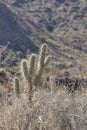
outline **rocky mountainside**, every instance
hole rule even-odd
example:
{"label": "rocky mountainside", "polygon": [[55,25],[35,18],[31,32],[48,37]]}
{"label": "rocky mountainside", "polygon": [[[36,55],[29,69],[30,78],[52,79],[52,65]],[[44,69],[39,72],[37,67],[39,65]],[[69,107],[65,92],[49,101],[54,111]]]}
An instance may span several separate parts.
{"label": "rocky mountainside", "polygon": [[[55,59],[56,59],[61,63],[68,64],[74,66],[76,65],[83,68],[87,64],[86,60],[87,56],[87,0],[8,0],[4,0],[3,8],[7,10],[3,13],[7,14],[7,18],[4,14],[0,19],[4,21],[6,21],[7,20],[6,24],[8,25],[2,26],[5,28],[0,30],[0,36],[2,33],[1,40],[4,43],[8,41],[12,42],[10,44],[15,50],[19,50],[23,51],[24,47],[25,48],[32,50],[32,47],[35,51],[35,45],[38,46],[45,42],[51,49],[51,53]],[[9,24],[8,20],[12,23]],[[5,17],[5,20],[3,20],[4,18],[2,17]],[[4,30],[7,28],[6,32]],[[18,47],[20,49],[17,49],[17,45]],[[9,12],[9,15],[6,13]],[[3,34],[2,32],[1,30],[3,30]],[[10,16],[10,21],[9,19]],[[0,25],[2,24],[1,22]]]}

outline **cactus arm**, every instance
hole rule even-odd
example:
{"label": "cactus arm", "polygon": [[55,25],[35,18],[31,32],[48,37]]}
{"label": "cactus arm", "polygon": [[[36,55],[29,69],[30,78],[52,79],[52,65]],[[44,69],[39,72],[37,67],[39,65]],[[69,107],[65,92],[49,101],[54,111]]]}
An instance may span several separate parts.
{"label": "cactus arm", "polygon": [[37,86],[41,78],[42,72],[41,68],[39,71],[38,69],[38,73],[37,73],[34,81],[34,85]]}
{"label": "cactus arm", "polygon": [[20,94],[20,85],[18,77],[17,79],[16,77],[14,83],[15,81],[14,85],[15,83],[15,92],[18,97]]}
{"label": "cactus arm", "polygon": [[28,72],[27,61],[26,60],[22,60],[22,64],[21,62],[22,66],[22,74],[27,81],[28,79]]}
{"label": "cactus arm", "polygon": [[43,44],[40,51],[40,56],[39,63],[39,67],[44,67],[44,63],[46,52],[46,48],[47,48],[46,44]]}
{"label": "cactus arm", "polygon": [[30,58],[29,67],[28,80],[30,88],[29,92],[30,90],[30,93],[33,89],[33,80],[35,68],[35,55],[33,53]]}
{"label": "cactus arm", "polygon": [[29,69],[29,73],[28,74],[31,78],[33,76],[35,68],[35,55],[33,53],[30,58]]}
{"label": "cactus arm", "polygon": [[45,66],[47,66],[49,64],[51,57],[52,56],[48,56],[45,58],[44,65]]}

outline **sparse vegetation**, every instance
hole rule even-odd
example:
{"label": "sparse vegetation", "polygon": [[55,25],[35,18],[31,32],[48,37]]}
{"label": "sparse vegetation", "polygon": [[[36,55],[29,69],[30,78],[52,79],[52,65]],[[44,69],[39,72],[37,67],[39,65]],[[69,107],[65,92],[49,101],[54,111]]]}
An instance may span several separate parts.
{"label": "sparse vegetation", "polygon": [[[20,82],[18,78],[15,78],[15,83],[13,86],[15,87],[15,91],[11,93],[7,93],[7,95],[0,103],[0,129],[3,130],[57,130],[55,129],[62,130],[82,130],[82,129],[86,130],[87,128],[87,102],[86,104],[87,96],[87,92],[86,88],[81,89],[81,91],[78,91],[78,90],[74,93],[67,93],[66,88],[62,86],[61,87],[57,86],[58,88],[59,89],[55,89],[55,84],[53,79],[47,79],[48,82],[49,92],[47,87],[45,85],[43,88],[43,82],[44,84],[45,80],[43,81],[42,86],[38,87],[39,83],[40,83],[41,75],[43,74],[44,68],[49,62],[49,55],[45,60],[46,54],[46,48],[47,48],[45,44],[43,44],[41,48],[40,56],[39,61],[39,70],[41,71],[39,77],[38,84],[34,87],[38,88],[34,91],[32,98],[30,96],[33,89],[35,77],[39,73],[35,73],[36,71],[35,69],[36,65],[35,58],[36,56],[32,54],[29,59],[29,64],[27,60],[22,60],[21,65],[22,73],[22,77],[20,77]],[[29,98],[31,98],[33,102],[29,102]],[[30,87],[31,93],[29,90],[29,86]],[[29,93],[27,94],[25,93],[29,91]]]}
{"label": "sparse vegetation", "polygon": [[[87,19],[86,15],[87,11],[87,0],[0,0],[0,130],[87,130],[87,42]],[[38,55],[38,49],[41,45],[40,53]]]}

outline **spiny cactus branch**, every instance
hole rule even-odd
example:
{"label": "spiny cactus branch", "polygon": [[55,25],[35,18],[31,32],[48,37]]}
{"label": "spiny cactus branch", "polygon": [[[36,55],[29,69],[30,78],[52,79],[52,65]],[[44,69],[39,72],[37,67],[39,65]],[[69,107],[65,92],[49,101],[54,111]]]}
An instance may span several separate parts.
{"label": "spiny cactus branch", "polygon": [[19,79],[17,78],[15,78],[15,84],[14,82],[15,86],[15,92],[18,97],[20,94],[20,86]]}
{"label": "spiny cactus branch", "polygon": [[23,60],[21,64],[22,68],[22,74],[27,81],[28,79],[28,71],[27,60]]}
{"label": "spiny cactus branch", "polygon": [[29,68],[29,72],[28,75],[32,77],[34,73],[35,69],[35,55],[33,53],[30,58]]}
{"label": "spiny cactus branch", "polygon": [[51,59],[51,56],[47,56],[44,62],[44,66],[47,66],[49,63]]}
{"label": "spiny cactus branch", "polygon": [[43,67],[44,67],[44,62],[46,54],[47,45],[45,44],[43,44],[40,51],[40,60],[39,58],[40,65],[38,66]]}

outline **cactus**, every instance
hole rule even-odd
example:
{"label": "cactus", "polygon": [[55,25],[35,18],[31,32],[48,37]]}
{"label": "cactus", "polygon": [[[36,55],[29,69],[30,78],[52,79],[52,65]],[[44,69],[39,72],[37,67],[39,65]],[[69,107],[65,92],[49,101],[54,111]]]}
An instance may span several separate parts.
{"label": "cactus", "polygon": [[[36,55],[32,54],[29,59],[29,64],[27,60],[22,60],[21,62],[21,66],[22,74],[24,78],[27,82],[29,87],[29,99],[31,100],[32,99],[33,91],[33,86],[38,86],[39,83],[45,67],[46,67],[50,60],[50,56],[47,56],[46,58],[46,52],[47,48],[46,44],[43,44],[41,48],[39,59],[38,63],[37,67],[38,65],[37,72],[36,70],[35,66],[36,68],[35,61],[35,56]],[[20,92],[19,91],[19,81],[17,78],[15,81],[16,90],[17,92],[16,93]]]}
{"label": "cactus", "polygon": [[18,96],[19,98],[20,92],[20,86],[19,79],[17,78],[15,78],[15,84],[14,82],[15,86],[15,90],[16,96]]}

